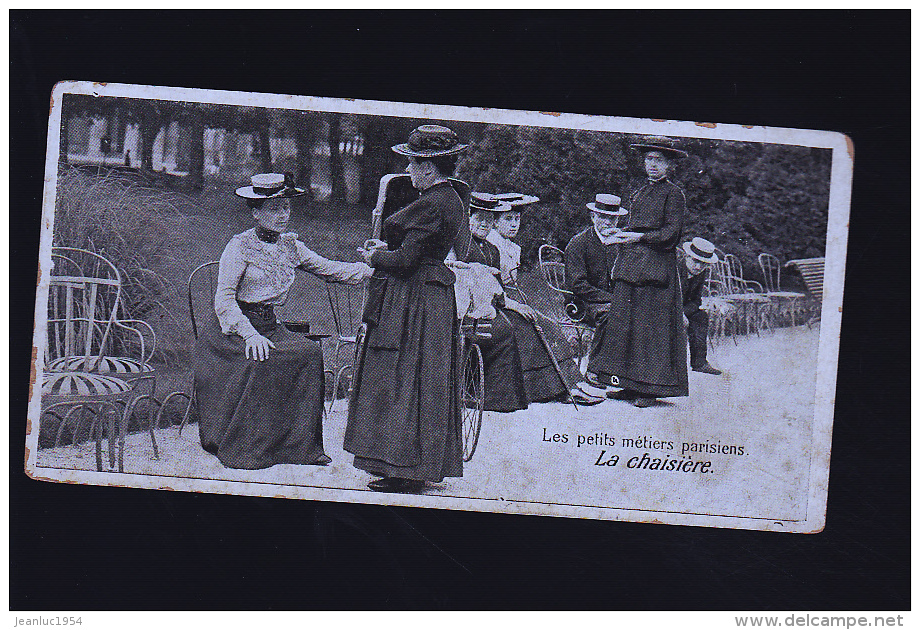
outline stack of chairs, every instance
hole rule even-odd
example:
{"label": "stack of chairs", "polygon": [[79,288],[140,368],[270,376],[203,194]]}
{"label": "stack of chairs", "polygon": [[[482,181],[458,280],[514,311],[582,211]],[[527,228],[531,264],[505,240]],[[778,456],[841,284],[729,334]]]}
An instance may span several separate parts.
{"label": "stack of chairs", "polygon": [[[39,429],[51,426],[51,418],[58,420],[53,446],[59,446],[66,430],[70,429],[72,446],[76,446],[88,411],[92,416],[88,433],[96,440],[96,468],[101,472],[103,432],[107,433],[110,469],[116,466],[114,444],[117,438],[117,470],[124,473],[124,448],[128,422],[140,401],[155,401],[156,375],[149,361],[155,349],[156,337],[147,322],[119,317],[123,311],[121,274],[113,264],[101,255],[84,249],[56,246],[52,251],[52,267],[48,289],[46,337],[42,381],[42,412]],[[152,408],[148,406],[148,427],[155,458],[159,455],[154,433]],[[150,387],[145,393],[143,384]]]}
{"label": "stack of chairs", "polygon": [[[738,335],[755,333],[759,335],[762,330],[771,328],[772,301],[766,294],[762,285],[758,282],[745,279],[740,259],[717,248],[716,252],[720,260],[712,266],[709,287],[710,297],[718,298],[717,304],[726,306],[715,311],[719,313],[714,319],[715,337],[726,336],[730,333],[735,342]],[[711,300],[703,303],[711,307],[715,303]],[[707,309],[712,316],[714,310]]]}

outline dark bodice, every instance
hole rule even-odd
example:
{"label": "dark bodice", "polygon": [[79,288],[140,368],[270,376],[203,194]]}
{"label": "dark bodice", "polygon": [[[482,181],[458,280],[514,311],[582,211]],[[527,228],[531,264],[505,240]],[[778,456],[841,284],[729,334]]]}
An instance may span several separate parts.
{"label": "dark bodice", "polygon": [[389,216],[383,223],[381,237],[388,245],[388,250],[375,252],[373,258],[374,268],[398,276],[412,275],[423,265],[443,266],[443,261],[452,247],[458,248],[457,242],[469,234],[467,218],[460,198],[448,182],[443,182],[423,191],[419,199]]}
{"label": "dark bodice", "polygon": [[661,250],[671,250],[676,247],[681,235],[686,207],[685,197],[681,189],[667,179],[663,179],[656,182],[650,182],[643,186],[631,196],[630,201],[627,231],[643,232],[643,236],[640,242]]}
{"label": "dark bodice", "polygon": [[598,304],[610,302],[612,298],[610,292],[612,287],[611,278],[611,271],[616,263],[619,246],[602,244],[591,226],[571,239],[565,251],[566,282],[577,298],[585,302]]}
{"label": "dark bodice", "polygon": [[478,238],[473,236],[471,245],[468,255],[464,258],[465,262],[473,263],[474,262],[500,269],[500,253],[496,246],[487,240]]}

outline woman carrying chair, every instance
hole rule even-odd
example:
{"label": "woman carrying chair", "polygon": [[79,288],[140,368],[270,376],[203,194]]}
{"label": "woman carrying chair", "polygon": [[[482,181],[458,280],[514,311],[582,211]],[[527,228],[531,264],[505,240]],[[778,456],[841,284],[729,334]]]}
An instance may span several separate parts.
{"label": "woman carrying chair", "polygon": [[291,176],[272,173],[252,176],[251,185],[236,189],[236,195],[246,200],[257,226],[231,238],[220,259],[214,308],[200,329],[195,348],[194,388],[200,417],[199,429],[202,446],[230,468],[261,469],[280,463],[324,465],[330,461],[323,450],[322,423],[325,384],[322,353],[318,343],[291,332],[277,322],[275,309],[284,304],[297,267],[327,280],[357,284],[372,273],[365,263],[346,263],[326,259],[308,249],[295,233],[285,232],[291,214],[291,198],[305,194],[304,190],[294,186]]}
{"label": "woman carrying chair", "polygon": [[421,492],[427,482],[440,482],[446,477],[460,477],[463,473],[459,379],[459,328],[454,290],[455,276],[443,262],[452,247],[465,254],[469,234],[463,202],[449,181],[459,155],[467,148],[452,130],[438,125],[423,125],[413,130],[406,143],[391,147],[395,153],[408,157],[411,182],[421,196],[383,220],[381,240],[368,240],[359,252],[374,269],[363,319],[368,328],[360,348],[343,447],[355,456],[354,466],[378,477],[367,486],[377,492]]}

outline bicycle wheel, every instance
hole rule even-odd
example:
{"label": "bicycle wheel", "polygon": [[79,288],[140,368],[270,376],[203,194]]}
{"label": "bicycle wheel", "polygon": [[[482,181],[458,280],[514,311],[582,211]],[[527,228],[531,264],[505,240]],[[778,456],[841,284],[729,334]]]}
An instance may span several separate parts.
{"label": "bicycle wheel", "polygon": [[480,433],[483,412],[484,398],[484,365],[480,348],[474,343],[466,343],[463,360],[464,369],[461,394],[462,398],[462,420],[463,460],[468,463],[472,458],[477,445]]}

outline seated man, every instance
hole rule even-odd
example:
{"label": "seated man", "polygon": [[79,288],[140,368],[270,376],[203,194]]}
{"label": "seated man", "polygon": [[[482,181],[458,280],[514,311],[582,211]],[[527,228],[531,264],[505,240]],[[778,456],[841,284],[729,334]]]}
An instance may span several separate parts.
{"label": "seated man", "polygon": [[620,230],[618,226],[619,218],[627,214],[627,210],[620,207],[621,198],[611,194],[597,194],[594,202],[586,204],[591,211],[592,225],[572,238],[565,250],[566,283],[576,299],[585,310],[584,324],[600,329],[605,326],[612,299],[611,290],[611,275],[619,250],[616,235]]}
{"label": "seated man", "polygon": [[[573,386],[578,377],[571,347],[558,327],[527,305],[512,299],[503,293],[498,300],[497,314],[493,322],[493,339],[481,347],[484,356],[487,409],[490,399],[512,401],[519,398],[517,383],[522,384],[525,403],[574,399],[577,404],[591,405],[602,402],[602,398],[585,394],[580,388]],[[509,211],[510,206],[485,193],[473,193],[470,204],[470,225],[472,240],[465,262],[482,264],[500,271],[500,251],[487,238],[495,223],[495,216]],[[503,349],[502,342],[506,328],[512,335],[513,349]],[[546,345],[555,350],[552,356]]]}
{"label": "seated man", "polygon": [[707,360],[707,341],[709,322],[708,312],[701,308],[703,291],[709,266],[719,260],[712,242],[698,237],[682,244],[682,248],[685,255],[679,269],[681,277],[684,315],[687,321],[691,369],[697,372],[719,376],[722,372],[709,364]]}

